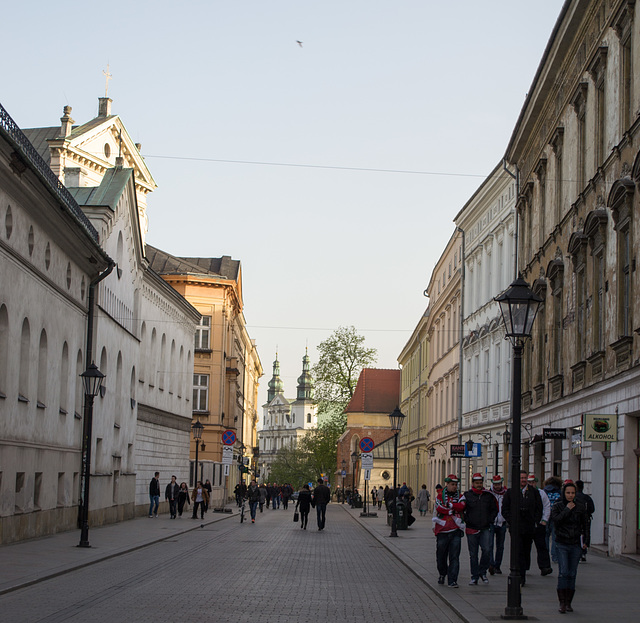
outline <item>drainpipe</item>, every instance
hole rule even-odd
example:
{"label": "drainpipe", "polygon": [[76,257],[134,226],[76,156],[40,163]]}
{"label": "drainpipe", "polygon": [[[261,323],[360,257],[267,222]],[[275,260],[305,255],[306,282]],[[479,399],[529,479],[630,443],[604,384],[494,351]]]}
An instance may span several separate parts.
{"label": "drainpipe", "polygon": [[[463,365],[463,351],[462,347],[464,323],[464,300],[465,278],[466,274],[465,267],[466,262],[465,239],[465,231],[459,227],[456,227],[457,231],[461,233],[462,237],[462,260],[460,264],[461,278],[459,324],[460,322],[459,353],[459,372],[458,395],[458,444],[461,444],[462,434],[462,423]],[[462,459],[458,459],[458,472],[460,479],[462,476]]]}
{"label": "drainpipe", "polygon": [[113,260],[109,260],[109,264],[106,269],[93,280],[89,283],[88,298],[88,310],[87,329],[86,352],[86,362],[85,369],[87,369],[92,362],[93,364],[93,357],[92,353],[93,347],[93,334],[94,318],[95,296],[95,287],[110,274],[115,266],[115,262]]}

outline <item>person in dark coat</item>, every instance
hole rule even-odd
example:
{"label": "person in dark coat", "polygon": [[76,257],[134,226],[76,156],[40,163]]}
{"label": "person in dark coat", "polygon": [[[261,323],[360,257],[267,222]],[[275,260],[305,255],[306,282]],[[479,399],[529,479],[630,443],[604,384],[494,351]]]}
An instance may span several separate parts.
{"label": "person in dark coat", "polygon": [[327,505],[330,501],[331,495],[329,487],[325,485],[323,479],[319,477],[318,483],[313,492],[313,505],[315,506],[317,514],[317,520],[318,530],[321,531],[325,528],[326,514],[326,509]]}
{"label": "person in dark coat", "polygon": [[207,489],[208,494],[208,498],[207,502],[205,506],[205,515],[208,510],[209,504],[211,500],[212,494],[212,487],[211,483],[209,479],[207,479],[203,485],[205,489]]}
{"label": "person in dark coat", "polygon": [[582,504],[586,507],[587,517],[587,530],[585,542],[586,548],[583,549],[580,561],[582,562],[586,562],[586,556],[587,550],[590,545],[591,522],[592,516],[595,511],[595,506],[592,497],[584,492],[584,482],[581,480],[575,480],[576,490],[576,501]]}
{"label": "person in dark coat", "polygon": [[[492,540],[491,527],[498,514],[498,505],[492,493],[483,487],[483,475],[475,472],[472,477],[472,488],[465,492],[461,500],[465,505],[463,515],[470,559],[471,577],[470,585],[477,585],[480,579],[485,584],[489,582],[486,574],[490,564]],[[478,549],[482,552],[478,561]]]}
{"label": "person in dark coat", "polygon": [[155,517],[157,518],[158,514],[158,510],[160,499],[160,495],[159,472],[155,472],[154,476],[151,480],[149,486],[149,497],[150,501],[149,512],[149,518]]}
{"label": "person in dark coat", "polygon": [[308,518],[312,502],[312,495],[308,484],[305,484],[299,492],[298,499],[295,510],[299,510],[300,514],[300,519],[301,529],[307,530]]}
{"label": "person in dark coat", "polygon": [[508,524],[511,532],[513,518],[511,510],[513,496],[516,494],[520,495],[520,519],[519,523],[520,531],[520,567],[521,585],[525,586],[526,578],[526,571],[530,568],[531,556],[531,550],[536,529],[542,518],[543,510],[542,500],[538,490],[527,483],[528,475],[523,469],[520,473],[520,481],[519,486],[509,488],[505,494],[503,500],[502,513]]}
{"label": "person in dark coat", "polygon": [[577,488],[572,481],[565,481],[562,488],[562,498],[553,505],[551,512],[551,520],[554,524],[559,567],[557,589],[560,613],[573,612],[572,603],[575,592],[576,577],[581,555],[586,548],[587,526],[587,508],[576,499]]}
{"label": "person in dark coat", "polygon": [[247,496],[249,504],[250,510],[251,519],[252,523],[255,523],[256,515],[257,508],[261,498],[260,489],[255,480],[252,480],[247,490]]}
{"label": "person in dark coat", "polygon": [[178,516],[182,516],[185,504],[190,505],[190,495],[187,483],[186,482],[182,482],[179,489],[177,502],[178,512]]}
{"label": "person in dark coat", "polygon": [[171,519],[176,519],[176,512],[177,502],[179,490],[179,486],[177,483],[176,476],[172,475],[170,483],[167,486],[165,490],[165,498],[169,503],[170,511],[170,515]]}

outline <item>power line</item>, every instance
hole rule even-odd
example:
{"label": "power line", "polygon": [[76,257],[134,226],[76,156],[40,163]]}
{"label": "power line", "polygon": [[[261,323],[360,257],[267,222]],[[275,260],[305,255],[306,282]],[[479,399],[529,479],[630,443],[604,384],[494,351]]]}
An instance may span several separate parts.
{"label": "power line", "polygon": [[[335,327],[331,328],[313,327],[304,327],[282,326],[266,326],[246,324],[247,328],[260,329],[292,330],[319,331],[334,331]],[[357,329],[358,331],[367,332],[404,332],[404,333],[413,331],[413,329]]]}

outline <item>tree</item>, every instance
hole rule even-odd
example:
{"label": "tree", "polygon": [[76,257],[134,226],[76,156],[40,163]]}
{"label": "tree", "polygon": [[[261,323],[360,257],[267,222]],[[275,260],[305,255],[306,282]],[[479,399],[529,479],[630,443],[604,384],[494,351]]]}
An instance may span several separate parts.
{"label": "tree", "polygon": [[320,413],[342,413],[353,395],[361,369],[375,363],[377,358],[377,350],[373,348],[365,348],[364,343],[365,338],[357,333],[355,327],[350,327],[340,327],[328,338],[318,345],[319,357],[317,364],[313,367],[313,374],[315,381],[315,396],[318,401]]}

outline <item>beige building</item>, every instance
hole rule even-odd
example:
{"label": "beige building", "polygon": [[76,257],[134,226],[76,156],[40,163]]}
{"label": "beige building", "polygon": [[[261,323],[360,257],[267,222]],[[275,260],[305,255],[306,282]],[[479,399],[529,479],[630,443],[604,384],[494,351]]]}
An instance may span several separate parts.
{"label": "beige building", "polygon": [[[569,1],[564,4],[506,151],[506,159],[520,171],[518,269],[543,299],[523,361],[523,422],[530,427],[530,440],[524,434],[523,463],[541,479],[551,474],[583,480],[597,507],[592,525],[592,544],[599,544],[612,555],[640,554],[640,514],[638,457],[640,453],[640,314],[640,285],[635,263],[640,251],[640,158],[638,148],[640,140],[640,4],[624,0],[592,2]],[[558,429],[561,438],[547,438],[544,428]],[[589,425],[592,416],[598,414],[600,434]]]}
{"label": "beige building", "polygon": [[[229,428],[236,433],[235,457],[239,460],[232,465],[226,482],[228,494],[241,478],[240,459],[254,470],[257,459],[257,399],[259,380],[263,373],[255,342],[249,337],[243,313],[241,262],[226,256],[218,258],[198,258],[176,257],[147,244],[147,255],[151,266],[168,283],[188,300],[202,315],[195,334],[192,409],[194,419],[205,425],[198,453],[198,477],[210,478],[215,489],[214,495],[216,503],[221,501],[225,484],[224,471],[222,464],[222,433]],[[195,442],[191,442],[190,456],[195,461]],[[205,469],[203,463],[207,463],[210,470]]]}

